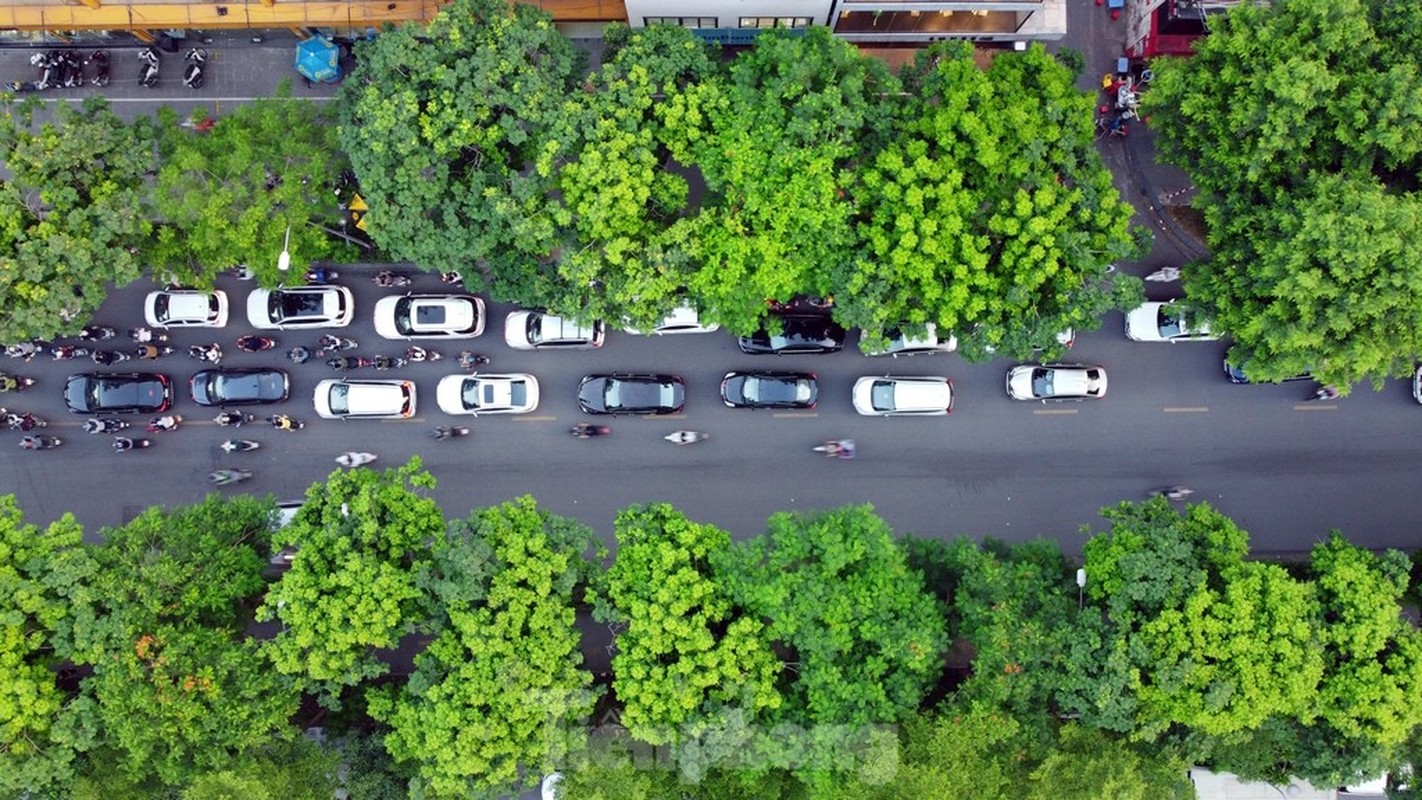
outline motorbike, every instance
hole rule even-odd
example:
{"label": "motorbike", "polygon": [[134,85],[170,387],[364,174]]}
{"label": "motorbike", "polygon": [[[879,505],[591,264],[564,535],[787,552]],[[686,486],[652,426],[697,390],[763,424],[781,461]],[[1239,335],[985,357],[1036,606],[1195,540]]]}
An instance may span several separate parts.
{"label": "motorbike", "polygon": [[463,437],[469,435],[469,428],[464,426],[456,426],[452,427],[446,426],[442,426],[435,429],[432,433],[432,437],[436,440],[444,440],[452,438]]}
{"label": "motorbike", "polygon": [[7,392],[13,390],[17,391],[22,390],[34,385],[35,379],[27,377],[13,376],[4,373],[0,373],[0,392]]}
{"label": "motorbike", "polygon": [[814,447],[812,451],[824,454],[831,458],[852,459],[856,453],[856,446],[852,439],[826,441],[823,445]]}
{"label": "motorbike", "polygon": [[377,460],[377,456],[371,453],[365,452],[347,452],[340,455],[335,459],[337,463],[344,467],[353,468],[365,465],[373,462]]}
{"label": "motorbike", "polygon": [[51,348],[51,355],[55,361],[67,360],[75,358],[87,357],[91,355],[90,349],[84,347],[71,345],[61,345]]}
{"label": "motorbike", "polygon": [[58,79],[57,69],[58,65],[51,52],[33,54],[30,59],[31,64],[39,70],[39,77],[33,84],[35,90],[45,90],[59,86],[61,83]]}
{"label": "motorbike", "polygon": [[219,364],[222,359],[223,354],[219,345],[215,343],[210,345],[193,345],[188,348],[188,355],[196,360],[211,363],[215,365]]}
{"label": "motorbike", "polygon": [[152,441],[145,438],[134,438],[115,436],[113,442],[112,447],[116,453],[120,453],[135,449],[144,449],[152,446]]}
{"label": "motorbike", "polygon": [[254,451],[260,448],[260,443],[256,441],[241,439],[243,440],[227,439],[220,446],[223,451],[229,453]]}
{"label": "motorbike", "polygon": [[56,51],[56,60],[59,65],[61,84],[67,88],[76,88],[84,85],[84,60],[77,51],[71,50]]}
{"label": "motorbike", "polygon": [[137,327],[129,330],[129,335],[132,340],[138,343],[164,343],[168,342],[169,338],[167,334],[159,332],[157,333],[145,327]]}
{"label": "motorbike", "polygon": [[472,369],[478,366],[489,363],[489,357],[474,353],[470,351],[461,351],[458,356],[458,363],[461,368],[466,369]]}
{"label": "motorbike", "polygon": [[130,427],[130,423],[122,420],[110,418],[88,419],[84,426],[85,432],[92,434],[115,433],[126,428]]}
{"label": "motorbike", "polygon": [[215,471],[209,474],[209,481],[218,486],[224,486],[242,482],[252,477],[252,472],[244,469],[225,469]]}
{"label": "motorbike", "polygon": [[264,336],[246,335],[239,338],[236,343],[236,346],[243,351],[253,353],[271,349],[277,346],[277,340]]}
{"label": "motorbike", "polygon": [[139,86],[147,88],[154,88],[158,85],[162,57],[160,52],[156,47],[150,46],[138,52],[138,58],[140,65]]}
{"label": "motorbike", "polygon": [[318,349],[324,351],[336,352],[358,348],[358,343],[353,339],[326,334],[321,336],[317,345]]}
{"label": "motorbike", "polygon": [[33,359],[42,349],[39,343],[32,341],[6,346],[5,351],[6,355],[13,358],[22,358],[27,362]]}
{"label": "motorbike", "polygon": [[387,270],[383,270],[371,278],[375,285],[384,288],[393,288],[406,287],[412,285],[412,278],[405,274]]}
{"label": "motorbike", "polygon": [[171,431],[176,430],[183,419],[181,415],[166,415],[153,418],[148,424],[146,430],[149,432],[154,432]]}
{"label": "motorbike", "polygon": [[432,349],[415,346],[411,346],[405,352],[405,358],[412,362],[429,362],[438,361],[443,358],[442,354]]}
{"label": "motorbike", "polygon": [[385,356],[376,356],[373,360],[373,365],[376,369],[381,371],[400,368],[405,366],[409,363],[406,358]]}
{"label": "motorbike", "polygon": [[25,436],[20,442],[21,449],[34,450],[43,450],[56,448],[62,444],[63,440],[58,437],[42,435],[37,435],[33,436]]}
{"label": "motorbike", "polygon": [[101,325],[91,325],[83,328],[77,336],[80,340],[88,342],[97,342],[115,338],[118,332],[113,327]]}
{"label": "motorbike", "polygon": [[160,347],[150,344],[142,344],[135,348],[134,354],[137,358],[150,360],[171,354],[174,348],[168,346]]}
{"label": "motorbike", "polygon": [[192,89],[198,89],[202,87],[205,81],[205,66],[208,55],[205,49],[196,47],[189,50],[184,56],[187,65],[185,69],[183,81],[186,86]]}
{"label": "motorbike", "polygon": [[219,425],[225,427],[239,427],[244,424],[255,420],[255,416],[251,414],[246,414],[234,411],[225,411],[215,416],[214,421]]}
{"label": "motorbike", "polygon": [[341,357],[333,357],[327,360],[327,365],[338,371],[347,371],[353,369],[369,367],[375,366],[375,360],[371,358],[355,356],[345,356]]}
{"label": "motorbike", "polygon": [[108,50],[97,50],[86,59],[85,63],[94,65],[95,73],[91,81],[92,85],[98,87],[108,86],[110,82],[110,56]]}
{"label": "motorbike", "polygon": [[570,434],[576,438],[583,439],[606,435],[610,434],[610,428],[607,426],[583,423],[573,426],[570,430]]}
{"label": "motorbike", "polygon": [[9,428],[13,430],[29,431],[38,428],[47,427],[47,421],[28,412],[22,414],[8,413],[5,414],[6,422]]}
{"label": "motorbike", "polygon": [[304,422],[284,414],[279,414],[268,418],[268,422],[277,430],[297,431],[304,428]]}
{"label": "motorbike", "polygon": [[678,445],[685,445],[698,443],[704,441],[709,438],[708,434],[699,431],[679,430],[662,437],[667,441],[671,442]]}
{"label": "motorbike", "polygon": [[1182,500],[1193,494],[1195,491],[1184,486],[1177,485],[1149,491],[1149,496],[1154,497],[1161,496],[1171,500]]}
{"label": "motorbike", "polygon": [[314,267],[305,272],[305,279],[308,284],[325,284],[339,277],[339,273],[324,267]]}
{"label": "motorbike", "polygon": [[126,353],[118,351],[100,350],[96,350],[91,354],[91,358],[96,364],[105,365],[110,365],[130,360],[131,356]]}

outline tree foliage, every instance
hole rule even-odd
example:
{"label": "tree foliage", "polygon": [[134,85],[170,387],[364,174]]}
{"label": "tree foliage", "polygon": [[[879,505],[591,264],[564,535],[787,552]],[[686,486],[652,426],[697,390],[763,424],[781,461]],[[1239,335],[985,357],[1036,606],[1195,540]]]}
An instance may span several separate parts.
{"label": "tree foliage", "polygon": [[151,197],[160,221],[150,253],[154,266],[188,285],[211,285],[218,271],[234,264],[248,264],[263,284],[274,285],[284,277],[277,270],[278,254],[287,249],[298,270],[314,261],[351,258],[353,250],[321,229],[337,215],[330,186],[347,166],[326,111],[312,101],[292,98],[286,81],[275,96],[236,106],[204,133],[195,133],[177,124],[173,112],[160,113],[162,128],[161,165]]}
{"label": "tree foliage", "polygon": [[592,548],[591,532],[577,523],[540,511],[530,497],[478,512],[452,532],[445,548],[457,548],[470,539],[479,539],[495,567],[480,602],[451,604],[441,610],[445,625],[416,660],[416,671],[402,690],[378,691],[370,700],[369,713],[391,727],[384,744],[397,759],[415,762],[424,797],[505,797],[521,790],[524,783],[567,762],[569,750],[578,748],[585,737],[584,718],[591,713],[597,694],[590,689],[592,674],[583,668],[579,633],[574,624],[573,596],[587,570],[578,564]]}
{"label": "tree foliage", "polygon": [[1160,134],[1161,155],[1188,170],[1201,191],[1196,203],[1207,219],[1212,256],[1184,273],[1187,296],[1235,338],[1230,360],[1264,379],[1279,379],[1309,368],[1324,382],[1343,386],[1366,377],[1376,382],[1408,372],[1422,343],[1422,277],[1416,272],[1422,229],[1418,179],[1422,165],[1422,142],[1411,133],[1422,121],[1422,59],[1416,46],[1416,7],[1382,0],[1295,0],[1264,5],[1242,4],[1217,21],[1191,58],[1162,60],[1144,104]]}
{"label": "tree foliage", "polygon": [[366,219],[370,236],[388,255],[439,271],[459,270],[469,288],[479,290],[484,282],[472,267],[487,265],[494,276],[516,283],[549,253],[557,229],[548,211],[549,178],[526,168],[537,158],[545,132],[556,118],[572,84],[576,59],[570,43],[555,29],[548,13],[526,5],[511,6],[498,0],[457,0],[442,8],[427,28],[409,22],[357,47],[357,67],[345,81],[340,95],[338,135],[371,207]]}
{"label": "tree foliage", "polygon": [[842,324],[863,328],[868,344],[885,343],[888,330],[931,323],[965,337],[965,355],[985,357],[988,346],[1014,357],[1031,358],[1033,346],[1055,347],[1054,335],[1070,327],[1094,327],[1103,312],[1139,299],[1139,282],[1117,275],[1114,282],[1103,281],[1109,263],[1135,254],[1130,207],[1120,198],[1097,152],[1090,123],[1092,98],[1074,87],[1074,76],[1038,45],[1024,52],[999,54],[985,71],[975,63],[971,43],[939,43],[919,52],[914,68],[905,71],[905,91],[894,137],[859,173],[854,193],[863,248],[854,259],[835,262],[836,316]]}
{"label": "tree foliage", "polygon": [[382,471],[366,469],[338,471],[309,489],[304,503],[293,522],[272,536],[276,547],[291,546],[298,550],[290,568],[268,592],[257,618],[281,620],[282,630],[268,643],[271,656],[279,671],[298,677],[304,686],[322,691],[324,702],[333,703],[342,688],[385,673],[388,668],[373,655],[376,649],[392,648],[425,619],[425,596],[418,581],[430,565],[430,544],[444,537],[445,525],[440,507],[422,492],[434,489],[434,478],[422,471],[417,457],[403,467]]}
{"label": "tree foliage", "polygon": [[737,607],[714,571],[714,561],[730,547],[730,536],[712,526],[691,521],[667,504],[628,507],[618,514],[614,527],[619,549],[600,589],[591,596],[598,620],[620,624],[613,661],[613,688],[623,707],[621,721],[636,739],[655,745],[674,743],[684,736],[683,726],[701,722],[722,709],[738,709],[752,716],[782,703],[774,684],[779,665],[769,646],[763,624]]}
{"label": "tree foliage", "polygon": [[151,122],[142,119],[130,125],[119,119],[101,98],[91,97],[78,107],[63,101],[49,109],[53,119],[35,127],[35,112],[45,106],[32,100],[18,105],[6,101],[0,121],[0,160],[9,175],[0,185],[0,299],[7,313],[0,320],[0,340],[11,342],[32,338],[51,339],[66,332],[76,332],[102,303],[111,284],[123,286],[138,278],[145,265],[139,254],[152,228],[146,211],[144,177],[155,168]]}
{"label": "tree foliage", "polygon": [[852,44],[831,35],[825,27],[810,27],[802,37],[782,29],[766,30],[731,66],[727,77],[713,76],[668,99],[659,108],[676,161],[699,169],[708,190],[696,215],[674,223],[668,235],[685,244],[696,261],[688,286],[698,308],[735,331],[750,334],[765,316],[767,298],[785,300],[798,293],[830,294],[834,272],[850,259],[855,243],[851,221],[855,208],[847,193],[854,170],[886,136],[892,119],[886,107],[900,86],[880,61],[863,56]]}

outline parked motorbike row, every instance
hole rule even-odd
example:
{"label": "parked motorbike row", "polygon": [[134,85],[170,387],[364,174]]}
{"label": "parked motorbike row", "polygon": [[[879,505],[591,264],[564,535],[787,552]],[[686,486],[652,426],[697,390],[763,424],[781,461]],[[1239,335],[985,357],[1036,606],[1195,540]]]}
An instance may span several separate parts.
{"label": "parked motorbike row", "polygon": [[[80,51],[67,49],[38,52],[31,56],[30,62],[38,71],[37,79],[30,81],[10,81],[5,86],[12,92],[21,93],[63,88],[77,88],[89,84],[96,87],[107,87],[110,83],[111,75],[109,50],[96,50],[86,56]],[[204,48],[194,47],[183,54],[185,66],[182,80],[185,86],[197,90],[204,85],[208,53]],[[160,80],[162,53],[157,47],[150,46],[138,51],[137,57],[140,65],[138,80],[140,87],[155,88]]]}

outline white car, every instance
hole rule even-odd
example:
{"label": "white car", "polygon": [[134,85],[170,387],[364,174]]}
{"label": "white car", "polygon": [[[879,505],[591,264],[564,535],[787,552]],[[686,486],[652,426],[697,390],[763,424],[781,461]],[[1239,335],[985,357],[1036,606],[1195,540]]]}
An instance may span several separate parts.
{"label": "white car", "polygon": [[441,379],[437,387],[437,402],[441,410],[452,415],[507,414],[523,414],[535,410],[539,402],[539,385],[536,378],[529,374],[474,374],[449,375]]}
{"label": "white car", "polygon": [[550,349],[589,349],[601,347],[605,337],[605,325],[600,321],[595,321],[588,325],[581,325],[571,320],[539,312],[525,311],[516,311],[508,314],[505,321],[505,340],[510,347],[521,350]]}
{"label": "white car", "polygon": [[413,381],[398,379],[327,379],[319,382],[314,390],[313,403],[317,415],[329,419],[364,418],[410,418],[416,413],[416,388]]}
{"label": "white car", "polygon": [[882,350],[866,353],[869,356],[889,355],[894,357],[924,354],[951,353],[958,348],[958,339],[950,334],[946,340],[940,340],[937,334],[935,323],[927,323],[923,331],[904,332],[899,330],[888,331],[890,340],[888,346]]}
{"label": "white car", "polygon": [[1218,340],[1218,336],[1212,333],[1207,322],[1191,322],[1190,316],[1173,301],[1166,302],[1147,302],[1126,314],[1125,334],[1132,340],[1146,342],[1206,341]]}
{"label": "white car", "polygon": [[698,312],[689,305],[680,305],[675,309],[653,328],[649,330],[640,330],[633,328],[624,328],[624,332],[635,335],[657,335],[713,332],[721,328],[718,324],[703,324],[700,320]]}
{"label": "white car", "polygon": [[271,289],[256,289],[249,294],[247,300],[247,312],[249,323],[257,329],[305,329],[349,326],[354,316],[354,299],[349,289],[342,286],[318,285]]}
{"label": "white car", "polygon": [[1097,399],[1105,396],[1107,388],[1107,376],[1103,367],[1075,364],[1051,364],[1047,365],[1020,365],[1009,370],[1006,379],[1007,394],[1015,400],[1072,400]]}
{"label": "white car", "polygon": [[181,289],[168,289],[151,292],[146,296],[144,310],[146,324],[155,327],[223,327],[228,323],[229,305],[226,293],[220,290],[208,291]]}
{"label": "white car", "polygon": [[374,324],[377,334],[388,339],[469,339],[483,334],[485,322],[484,303],[480,298],[470,295],[407,295],[382,297],[374,308]]}
{"label": "white car", "polygon": [[869,416],[914,415],[945,415],[951,412],[953,404],[953,394],[951,382],[947,377],[865,376],[858,379],[853,387],[852,398],[855,409],[859,414]]}

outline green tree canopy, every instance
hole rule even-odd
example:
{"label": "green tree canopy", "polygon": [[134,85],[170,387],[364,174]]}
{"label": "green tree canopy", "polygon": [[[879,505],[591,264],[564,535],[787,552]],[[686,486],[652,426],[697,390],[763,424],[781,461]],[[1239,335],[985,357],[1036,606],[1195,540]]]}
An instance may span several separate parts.
{"label": "green tree canopy", "polygon": [[152,265],[185,284],[210,285],[219,270],[238,264],[247,264],[264,284],[275,285],[284,278],[277,270],[278,254],[287,249],[298,272],[314,261],[351,258],[355,249],[323,231],[338,215],[330,186],[347,166],[327,111],[310,100],[291,98],[289,82],[284,82],[275,97],[240,104],[217,120],[209,132],[195,133],[177,124],[173,112],[159,113],[162,126],[161,163],[152,197],[160,221],[151,251]]}
{"label": "green tree canopy", "polygon": [[970,42],[935,43],[918,54],[915,67],[905,71],[905,90],[894,138],[860,171],[854,191],[862,249],[855,258],[835,262],[836,317],[844,324],[863,328],[867,346],[883,345],[890,330],[933,323],[964,338],[964,355],[984,358],[989,347],[1014,357],[1031,357],[1033,346],[1056,348],[1055,335],[1069,328],[1095,327],[1101,314],[1139,299],[1139,282],[1119,275],[1111,282],[1103,280],[1109,263],[1135,254],[1130,207],[1121,199],[1094,146],[1091,118],[1092,98],[1074,87],[1074,75],[1037,45],[1022,53],[1000,53],[986,71],[976,64]]}
{"label": "green tree canopy", "polygon": [[[587,569],[579,565],[593,548],[592,533],[584,526],[539,510],[531,497],[476,512],[467,521],[455,525],[443,549],[458,549],[475,538],[494,566],[481,602],[448,604],[442,609],[443,627],[416,660],[416,670],[402,690],[391,688],[372,693],[369,706],[371,715],[391,726],[384,743],[396,759],[415,763],[423,796],[438,798],[503,797],[520,792],[526,784],[568,762],[568,750],[580,748],[597,694],[591,690],[592,674],[583,668],[579,632],[574,625],[574,593]],[[462,564],[469,560],[456,556],[452,562]]]}
{"label": "green tree canopy", "polygon": [[780,664],[771,650],[762,623],[737,607],[714,571],[715,560],[730,547],[730,535],[712,526],[693,522],[665,503],[624,508],[614,524],[619,549],[600,589],[591,595],[597,619],[619,625],[613,662],[613,688],[623,707],[621,721],[635,738],[654,745],[674,744],[685,736],[687,728],[726,708],[742,709],[752,718],[763,709],[778,707],[782,700],[774,685]]}
{"label": "green tree canopy", "polygon": [[321,690],[323,702],[335,703],[342,688],[385,673],[389,667],[375,659],[374,650],[393,647],[426,618],[425,595],[418,582],[431,563],[430,547],[445,536],[445,523],[440,507],[423,493],[434,488],[435,479],[421,469],[417,456],[402,468],[380,471],[367,469],[336,471],[325,482],[313,485],[293,522],[273,535],[274,545],[297,548],[291,568],[271,587],[257,616],[261,620],[280,619],[283,629],[268,644],[277,670],[298,677],[305,687]]}
{"label": "green tree canopy", "polygon": [[495,296],[504,297],[501,278],[517,285],[551,250],[557,228],[547,209],[550,179],[528,168],[539,154],[543,135],[557,117],[572,84],[576,59],[569,41],[555,29],[548,13],[523,4],[512,7],[500,0],[453,0],[425,27],[410,22],[358,46],[358,65],[344,83],[340,97],[338,134],[370,206],[366,220],[371,237],[388,255],[439,271],[459,270],[469,288],[480,290],[485,265],[493,275]]}
{"label": "green tree canopy", "polygon": [[801,37],[783,29],[766,30],[731,65],[728,76],[707,79],[668,99],[657,109],[667,127],[672,152],[678,162],[699,169],[708,189],[697,215],[674,223],[669,234],[690,249],[696,265],[687,285],[697,307],[738,333],[752,333],[766,314],[766,298],[785,300],[798,293],[829,294],[834,288],[830,277],[849,260],[855,243],[851,219],[855,209],[847,193],[854,170],[888,134],[891,118],[887,106],[899,91],[899,84],[880,61],[862,55],[852,44],[831,35],[825,27],[811,27]]}
{"label": "green tree canopy", "polygon": [[1416,7],[1382,0],[1291,0],[1262,5],[1241,4],[1216,21],[1191,58],[1161,60],[1143,108],[1158,131],[1161,156],[1185,168],[1201,190],[1196,202],[1208,225],[1212,257],[1185,270],[1184,283],[1189,299],[1236,339],[1230,357],[1259,379],[1280,379],[1310,368],[1321,381],[1342,386],[1368,377],[1376,382],[1408,372],[1422,346],[1422,276],[1417,269],[1422,229],[1417,180],[1422,173],[1422,139],[1412,134],[1422,122],[1422,56],[1416,46]]}
{"label": "green tree canopy", "polygon": [[35,126],[35,112],[45,105],[31,100],[17,106],[6,100],[0,119],[0,159],[10,176],[0,183],[0,301],[6,310],[0,321],[0,340],[11,342],[31,338],[52,339],[64,333],[77,332],[104,300],[111,285],[123,286],[138,278],[145,266],[139,254],[151,231],[146,205],[145,176],[155,169],[152,124],[146,118],[129,125],[114,114],[100,97],[90,97],[79,107],[60,101],[49,108],[52,120]]}

